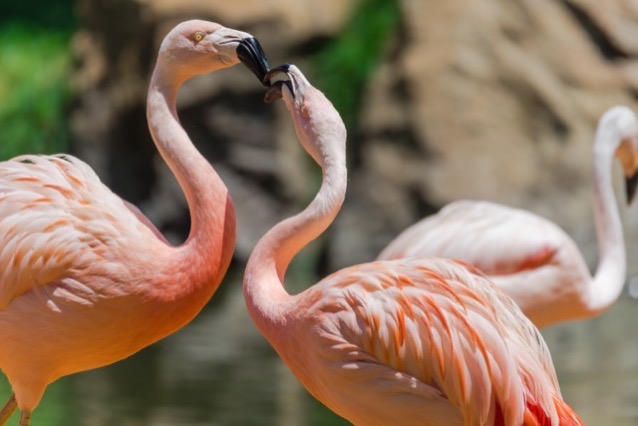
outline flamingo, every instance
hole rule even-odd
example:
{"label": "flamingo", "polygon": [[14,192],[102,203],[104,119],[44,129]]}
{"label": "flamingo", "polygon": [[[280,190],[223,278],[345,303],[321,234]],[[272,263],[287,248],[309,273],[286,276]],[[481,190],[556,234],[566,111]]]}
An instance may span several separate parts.
{"label": "flamingo", "polygon": [[237,64],[241,60],[261,79],[268,68],[265,56],[253,36],[210,22],[194,20],[179,24],[168,34],[161,45],[148,92],[147,117],[155,144],[182,187],[190,207],[191,229],[187,241],[179,246],[171,246],[141,213],[109,190],[88,165],[70,155],[35,156],[25,155],[0,163],[0,343],[0,367],[9,379],[13,393],[0,412],[0,425],[4,425],[17,407],[21,410],[20,425],[27,426],[48,384],[63,376],[116,362],[180,329],[195,317],[215,292],[230,263],[235,239],[235,212],[228,190],[212,167],[196,149],[179,123],[175,103],[179,87],[188,78]]}
{"label": "flamingo", "polygon": [[462,200],[447,205],[437,214],[426,218],[405,230],[379,254],[378,259],[394,259],[408,257],[438,256],[463,260],[479,268],[516,301],[523,311],[540,329],[563,321],[591,318],[605,312],[620,296],[625,281],[626,269],[626,254],[622,227],[612,181],[612,168],[614,157],[620,161],[626,178],[627,203],[632,202],[638,180],[638,124],[635,114],[629,108],[618,106],[607,111],[599,120],[593,148],[593,191],[595,223],[599,245],[599,262],[593,278],[579,249],[569,236],[555,224],[529,212],[485,201]]}
{"label": "flamingo", "polygon": [[298,379],[312,395],[336,413],[356,425],[552,425],[581,425],[579,418],[562,399],[549,352],[539,332],[508,296],[491,283],[477,268],[457,261],[438,258],[413,258],[373,262],[342,269],[298,294],[292,295],[286,291],[283,280],[287,268],[294,255],[325,230],[335,218],[344,200],[347,178],[345,159],[346,129],[339,115],[323,94],[312,86],[296,66],[286,65],[271,70],[265,77],[272,84],[266,95],[266,102],[282,97],[291,115],[299,141],[324,171],[322,184],[315,198],[304,211],[277,224],[259,240],[248,260],[243,283],[243,292],[248,311],[256,325]]}

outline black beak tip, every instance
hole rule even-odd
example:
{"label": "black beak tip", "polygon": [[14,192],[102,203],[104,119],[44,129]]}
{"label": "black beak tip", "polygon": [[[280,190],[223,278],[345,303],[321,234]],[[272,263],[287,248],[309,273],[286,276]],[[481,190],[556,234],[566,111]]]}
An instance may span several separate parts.
{"label": "black beak tip", "polygon": [[267,86],[270,86],[270,80],[275,76],[278,74],[283,73],[288,73],[291,64],[287,63],[286,63],[271,69],[264,75],[262,83]]}
{"label": "black beak tip", "polygon": [[627,176],[625,180],[626,186],[626,195],[627,203],[628,205],[632,203],[633,199],[635,198],[636,190],[638,186],[638,172],[637,172],[632,176],[628,177]]}
{"label": "black beak tip", "polygon": [[265,74],[262,83],[269,87],[265,95],[264,100],[267,103],[271,103],[282,98],[282,94],[283,86],[285,85],[291,93],[294,93],[293,85],[290,79],[284,79],[271,82],[272,79],[279,74],[285,74],[288,76],[291,64],[287,63],[271,69]]}
{"label": "black beak tip", "polygon": [[282,92],[284,84],[292,93],[293,90],[291,82],[288,80],[280,80],[272,83],[266,93],[264,98],[264,102],[268,103],[272,103],[277,100],[282,98]]}
{"label": "black beak tip", "polygon": [[253,37],[249,38],[241,39],[237,48],[237,55],[239,59],[264,85],[268,86],[264,81],[266,75],[270,69],[269,63],[266,55],[257,39]]}

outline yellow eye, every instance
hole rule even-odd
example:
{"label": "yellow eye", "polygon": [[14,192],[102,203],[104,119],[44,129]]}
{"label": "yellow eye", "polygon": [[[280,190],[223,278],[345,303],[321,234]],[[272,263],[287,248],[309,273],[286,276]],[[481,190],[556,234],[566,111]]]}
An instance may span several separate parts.
{"label": "yellow eye", "polygon": [[197,32],[193,35],[193,39],[197,42],[199,42],[204,39],[205,35],[203,32]]}

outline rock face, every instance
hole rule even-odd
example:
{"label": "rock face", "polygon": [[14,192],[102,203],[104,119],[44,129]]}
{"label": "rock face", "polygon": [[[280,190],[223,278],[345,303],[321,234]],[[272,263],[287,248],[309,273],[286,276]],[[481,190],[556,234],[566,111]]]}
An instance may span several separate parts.
{"label": "rock face", "polygon": [[[351,163],[348,199],[336,223],[324,238],[322,265],[328,270],[371,259],[400,230],[451,201],[461,198],[490,199],[542,213],[568,230],[593,264],[596,257],[590,190],[591,148],[595,123],[603,111],[616,103],[636,107],[636,38],[631,36],[638,13],[629,1],[599,2],[579,0],[525,0],[514,4],[503,0],[479,5],[472,1],[428,2],[400,1],[403,19],[394,37],[389,41],[385,57],[365,89],[358,127],[350,129],[349,144],[357,159]],[[289,61],[299,62],[310,76],[313,70],[307,60],[313,45],[338,36],[358,3],[335,0],[243,2],[241,9],[225,2],[117,0],[111,1],[79,2],[82,29],[75,38],[77,103],[73,109],[74,150],[89,161],[117,192],[139,205],[175,242],[183,238],[188,228],[188,214],[181,192],[156,152],[146,129],[144,100],[156,50],[167,31],[177,22],[194,16],[248,31],[259,37],[273,64]],[[278,219],[299,209],[316,188],[317,173],[298,146],[284,108],[262,104],[263,90],[250,74],[239,67],[189,81],[180,96],[180,116],[191,137],[219,171],[234,195],[239,215],[237,260],[244,262],[258,237]],[[628,239],[636,234],[629,228]]]}
{"label": "rock face", "polygon": [[[354,196],[349,199],[352,219],[344,212],[340,222],[354,221],[364,212],[369,229],[356,252],[364,254],[358,260],[369,259],[381,245],[407,224],[451,201],[461,198],[488,199],[528,209],[547,216],[565,228],[584,249],[589,259],[595,259],[593,220],[591,212],[590,184],[593,131],[598,118],[604,110],[615,104],[635,106],[634,71],[628,58],[632,53],[616,42],[616,34],[604,32],[619,29],[612,24],[621,18],[607,13],[608,26],[595,26],[596,8],[574,3],[532,0],[519,2],[494,1],[484,5],[469,1],[437,2],[402,1],[405,35],[370,83],[362,116],[363,140],[357,141],[363,154],[362,173],[351,173]],[[347,261],[353,247],[336,245],[335,258]],[[366,187],[382,189],[382,194],[364,191]],[[342,242],[353,240],[352,235],[344,235]],[[371,220],[370,211],[378,211]]]}

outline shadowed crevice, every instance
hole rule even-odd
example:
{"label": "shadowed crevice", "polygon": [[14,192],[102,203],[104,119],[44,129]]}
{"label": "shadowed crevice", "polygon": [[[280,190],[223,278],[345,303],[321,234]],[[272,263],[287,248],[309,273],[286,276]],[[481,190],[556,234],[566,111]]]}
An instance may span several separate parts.
{"label": "shadowed crevice", "polygon": [[614,43],[592,18],[583,10],[576,5],[567,0],[561,0],[566,7],[583,29],[590,39],[598,49],[602,56],[608,60],[613,61],[620,59],[627,59],[629,56],[618,47]]}

